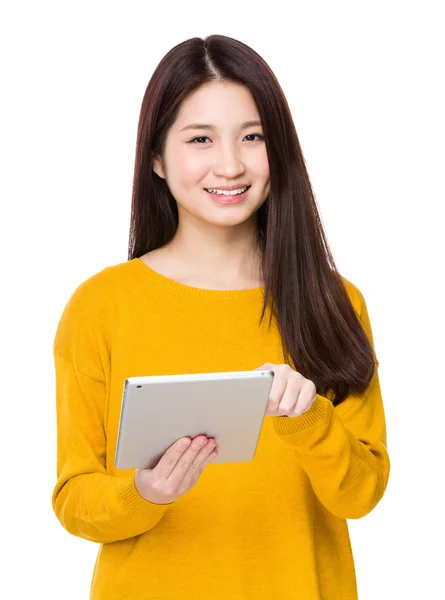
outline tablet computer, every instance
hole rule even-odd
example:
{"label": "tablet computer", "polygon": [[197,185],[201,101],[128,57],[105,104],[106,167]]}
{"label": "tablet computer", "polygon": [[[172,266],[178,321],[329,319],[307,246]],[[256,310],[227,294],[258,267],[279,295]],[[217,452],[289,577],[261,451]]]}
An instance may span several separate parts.
{"label": "tablet computer", "polygon": [[211,464],[249,461],[254,458],[275,372],[269,370],[244,371],[133,377],[127,378],[124,383],[115,459],[115,467],[121,469],[144,468],[154,468],[167,449],[180,438],[187,436],[193,438],[201,434],[215,439],[218,454]]}

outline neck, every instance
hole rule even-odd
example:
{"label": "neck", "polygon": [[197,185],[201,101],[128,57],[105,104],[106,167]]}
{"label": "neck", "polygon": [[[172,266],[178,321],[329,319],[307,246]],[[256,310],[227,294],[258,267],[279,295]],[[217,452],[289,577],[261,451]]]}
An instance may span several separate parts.
{"label": "neck", "polygon": [[187,238],[177,233],[173,239],[164,249],[172,263],[176,264],[178,268],[191,275],[198,275],[205,278],[227,282],[231,281],[262,282],[262,255],[261,250],[253,236],[247,239],[219,240],[212,236]]}

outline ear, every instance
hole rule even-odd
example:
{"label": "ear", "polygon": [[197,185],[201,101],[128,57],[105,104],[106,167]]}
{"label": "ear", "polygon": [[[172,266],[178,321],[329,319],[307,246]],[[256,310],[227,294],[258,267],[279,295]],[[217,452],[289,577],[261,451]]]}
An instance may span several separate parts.
{"label": "ear", "polygon": [[160,177],[164,179],[165,179],[164,170],[163,172],[162,166],[162,162],[160,158],[158,157],[154,157],[153,162],[153,171]]}

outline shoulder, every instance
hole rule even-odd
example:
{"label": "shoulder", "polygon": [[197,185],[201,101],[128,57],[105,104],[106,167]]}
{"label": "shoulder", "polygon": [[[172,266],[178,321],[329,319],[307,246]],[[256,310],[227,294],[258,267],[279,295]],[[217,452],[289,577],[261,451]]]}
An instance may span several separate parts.
{"label": "shoulder", "polygon": [[358,314],[360,314],[364,302],[364,298],[362,293],[358,287],[345,277],[342,275],[340,275],[341,278],[350,300],[354,308]]}
{"label": "shoulder", "polygon": [[101,308],[105,306],[113,293],[117,291],[130,273],[130,260],[105,267],[99,271],[95,272],[76,285],[69,297],[67,304],[70,308],[86,306],[91,307],[96,304]]}
{"label": "shoulder", "polygon": [[92,309],[102,307],[106,302],[112,278],[111,273],[114,267],[105,267],[105,268],[88,276],[87,278],[76,284],[69,296],[64,310],[64,314],[68,313],[75,313],[79,312],[84,313]]}
{"label": "shoulder", "polygon": [[56,334],[54,339],[53,350],[65,355],[72,343],[82,337],[90,337],[101,336],[109,338],[112,330],[115,310],[115,301],[116,295],[122,287],[122,280],[126,278],[129,271],[129,262],[123,262],[111,266],[107,266],[99,271],[95,272],[76,285],[67,298],[56,328]]}
{"label": "shoulder", "polygon": [[345,287],[355,311],[358,316],[362,326],[368,337],[372,345],[374,345],[374,339],[367,304],[364,296],[360,289],[355,285],[344,277],[341,276]]}

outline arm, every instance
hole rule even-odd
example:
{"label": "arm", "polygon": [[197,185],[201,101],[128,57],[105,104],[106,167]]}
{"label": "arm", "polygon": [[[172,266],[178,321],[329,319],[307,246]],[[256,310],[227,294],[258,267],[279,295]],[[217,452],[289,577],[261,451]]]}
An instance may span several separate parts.
{"label": "arm", "polygon": [[[86,298],[84,288],[76,292],[66,308],[60,321],[54,344],[54,355],[56,379],[57,439],[57,481],[52,496],[53,509],[62,526],[73,535],[99,543],[112,542],[138,535],[155,527],[170,505],[154,504],[140,497],[134,482],[135,469],[120,478],[107,474],[106,463],[106,432],[104,422],[106,391],[105,365],[108,372],[109,361],[106,347],[103,322],[98,321],[98,312],[88,308],[91,297]],[[83,373],[87,366],[90,370],[89,376]]]}
{"label": "arm", "polygon": [[[318,394],[312,406],[306,413],[294,418],[273,417],[275,430],[284,442],[293,448],[302,467],[310,479],[314,492],[325,507],[332,513],[342,518],[350,519],[363,517],[375,507],[383,496],[389,477],[390,463],[386,445],[386,425],[377,367],[376,372],[363,398],[351,394],[338,406],[334,408],[330,400]],[[365,301],[360,291],[361,304],[360,317],[368,337],[374,345],[369,317]]]}

